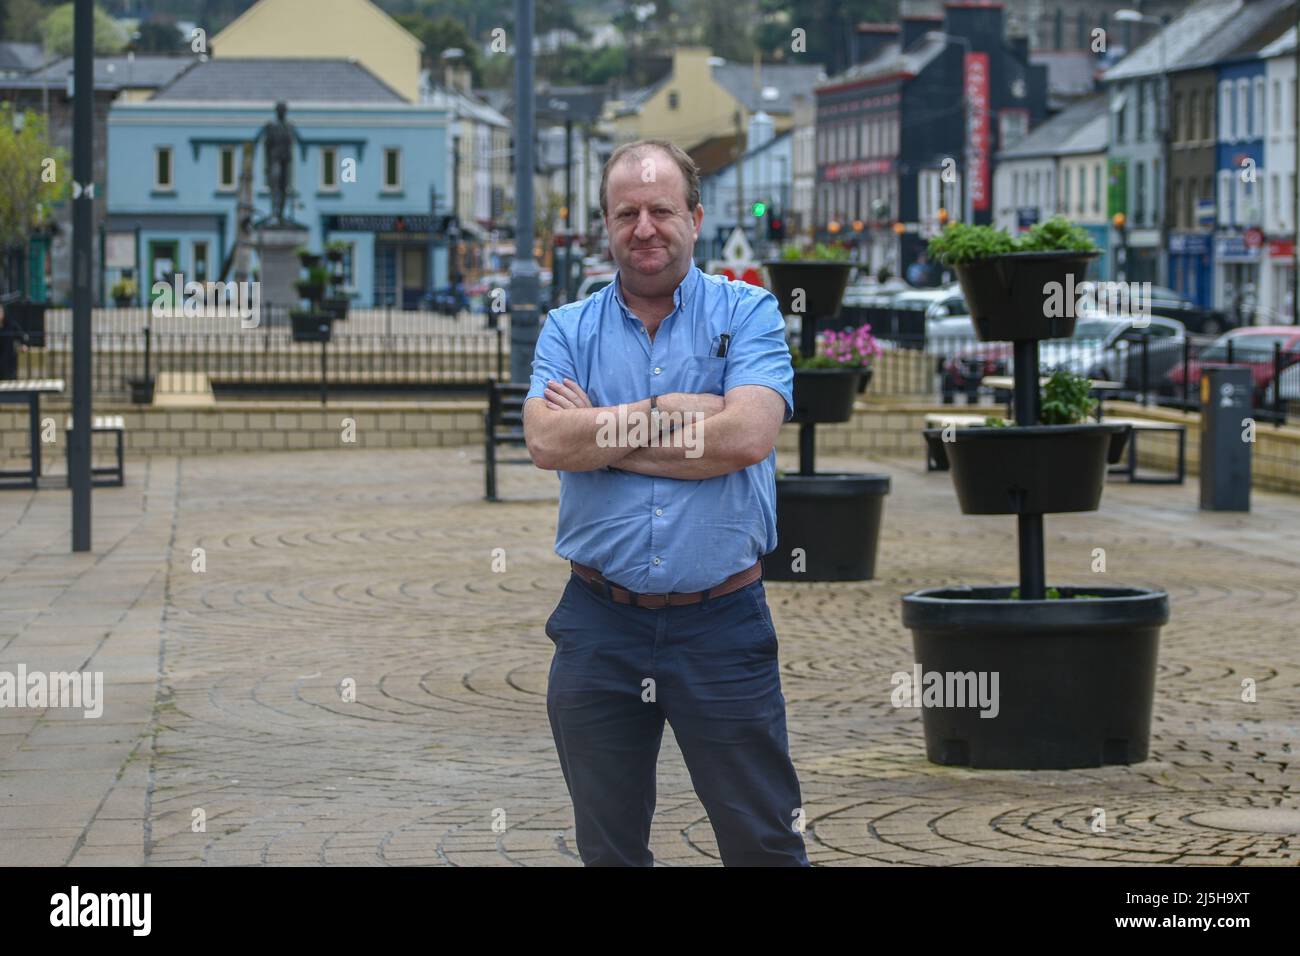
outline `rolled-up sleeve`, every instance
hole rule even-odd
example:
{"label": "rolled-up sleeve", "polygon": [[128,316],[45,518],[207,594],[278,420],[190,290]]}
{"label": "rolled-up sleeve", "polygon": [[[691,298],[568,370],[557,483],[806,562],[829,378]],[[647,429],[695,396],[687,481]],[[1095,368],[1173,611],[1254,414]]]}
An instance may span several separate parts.
{"label": "rolled-up sleeve", "polygon": [[553,310],[541,326],[531,367],[531,385],[524,402],[534,397],[543,397],[549,380],[560,382],[566,378],[577,381],[574,360],[561,326],[561,322],[556,320]]}
{"label": "rolled-up sleeve", "polygon": [[745,290],[736,307],[732,341],[728,349],[723,391],[746,385],[761,385],[769,387],[782,396],[786,406],[783,421],[789,421],[793,413],[793,369],[787,340],[785,319],[780,313],[776,297],[770,291],[755,289]]}

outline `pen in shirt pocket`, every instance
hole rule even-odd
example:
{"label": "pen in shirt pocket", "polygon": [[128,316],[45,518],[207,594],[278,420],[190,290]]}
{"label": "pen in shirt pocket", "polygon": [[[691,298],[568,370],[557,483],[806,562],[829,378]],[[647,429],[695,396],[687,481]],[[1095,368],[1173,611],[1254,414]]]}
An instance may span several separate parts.
{"label": "pen in shirt pocket", "polygon": [[720,335],[720,342],[716,357],[725,357],[728,351],[730,335],[725,333]]}

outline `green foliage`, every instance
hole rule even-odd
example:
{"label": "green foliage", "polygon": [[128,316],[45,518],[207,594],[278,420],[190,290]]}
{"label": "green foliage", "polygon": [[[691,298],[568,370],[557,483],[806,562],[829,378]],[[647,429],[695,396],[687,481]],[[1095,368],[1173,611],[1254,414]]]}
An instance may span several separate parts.
{"label": "green foliage", "polygon": [[115,282],[111,288],[111,294],[114,299],[121,298],[134,298],[138,291],[137,283],[132,279],[123,278]]}
{"label": "green foliage", "polygon": [[[72,55],[74,44],[73,15],[74,3],[64,3],[51,11],[41,23],[40,31],[47,56],[58,55]],[[127,38],[110,15],[97,5],[94,9],[94,51],[96,55],[112,55],[120,53],[126,48]]]}
{"label": "green foliage", "polygon": [[[1049,586],[1045,588],[1045,599],[1050,600],[1057,600],[1062,599],[1062,596],[1057,588]],[[1084,600],[1103,599],[1102,595],[1080,593],[1064,599]],[[1012,589],[1009,595],[1010,599],[1020,600],[1020,592],[1018,587]]]}
{"label": "green foliage", "polygon": [[6,40],[36,43],[41,42],[40,27],[41,23],[49,11],[47,7],[37,0],[5,0],[0,6],[0,34]]}
{"label": "green foliage", "polygon": [[1086,420],[1098,402],[1089,396],[1091,387],[1089,378],[1059,369],[1049,379],[1043,388],[1039,419],[1041,424],[1048,425],[1076,424]]}
{"label": "green foliage", "polygon": [[929,256],[947,266],[1017,252],[1073,251],[1082,252],[1095,251],[1096,247],[1088,233],[1080,227],[1072,224],[1064,216],[1055,216],[1034,226],[1022,236],[1013,238],[1006,231],[987,226],[955,222],[946,226],[940,234],[931,238],[928,245]]}
{"label": "green foliage", "polygon": [[985,418],[984,425],[988,427],[994,427],[1001,428],[1010,427],[1010,423],[1006,420],[1000,417],[994,416],[989,416]]}
{"label": "green foliage", "polygon": [[150,19],[139,24],[138,31],[139,36],[131,42],[132,49],[139,53],[166,54],[182,52],[189,52],[189,44],[187,39],[179,30],[173,21],[161,19]]}
{"label": "green foliage", "polygon": [[21,130],[14,130],[14,113],[11,104],[0,103],[0,250],[24,246],[34,231],[44,226],[50,219],[50,206],[69,194],[70,167],[66,150],[54,147],[50,141],[44,115],[31,111],[24,111]]}
{"label": "green foliage", "polygon": [[785,245],[781,250],[780,259],[784,261],[848,261],[849,251],[844,245],[836,244],[830,245],[819,242],[809,248],[804,248],[794,243]]}
{"label": "green foliage", "polygon": [[1058,215],[1036,224],[1030,228],[1026,234],[1016,239],[1016,251],[1071,251],[1086,252],[1095,251],[1096,247],[1090,235],[1082,228],[1069,222],[1065,217]]}

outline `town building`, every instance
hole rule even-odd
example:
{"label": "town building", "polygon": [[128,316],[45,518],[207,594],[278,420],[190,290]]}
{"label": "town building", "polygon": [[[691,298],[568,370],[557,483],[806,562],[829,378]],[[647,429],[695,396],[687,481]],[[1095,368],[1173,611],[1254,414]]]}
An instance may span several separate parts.
{"label": "town building", "polygon": [[[114,105],[108,116],[108,158],[114,181],[106,218],[110,283],[123,276],[138,277],[142,305],[154,281],[170,281],[176,272],[196,281],[226,278],[238,227],[236,216],[244,144],[253,142],[274,113],[276,101],[285,101],[298,138],[288,217],[307,227],[306,245],[319,251],[331,239],[348,243],[344,266],[354,303],[415,309],[430,288],[447,284],[446,238],[438,224],[451,208],[451,111],[411,103],[359,63],[337,59],[215,59],[194,66],[147,101]],[[251,165],[256,221],[270,213],[260,145]]]}

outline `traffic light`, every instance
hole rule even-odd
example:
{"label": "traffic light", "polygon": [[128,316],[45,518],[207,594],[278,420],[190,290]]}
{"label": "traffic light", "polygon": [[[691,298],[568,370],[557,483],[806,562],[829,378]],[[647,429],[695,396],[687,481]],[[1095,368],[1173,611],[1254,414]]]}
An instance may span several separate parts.
{"label": "traffic light", "polygon": [[772,210],[768,210],[766,235],[769,240],[783,240],[785,232],[783,219],[779,212]]}
{"label": "traffic light", "polygon": [[761,201],[754,201],[751,206],[751,213],[756,218],[763,218],[767,211],[767,204]]}

